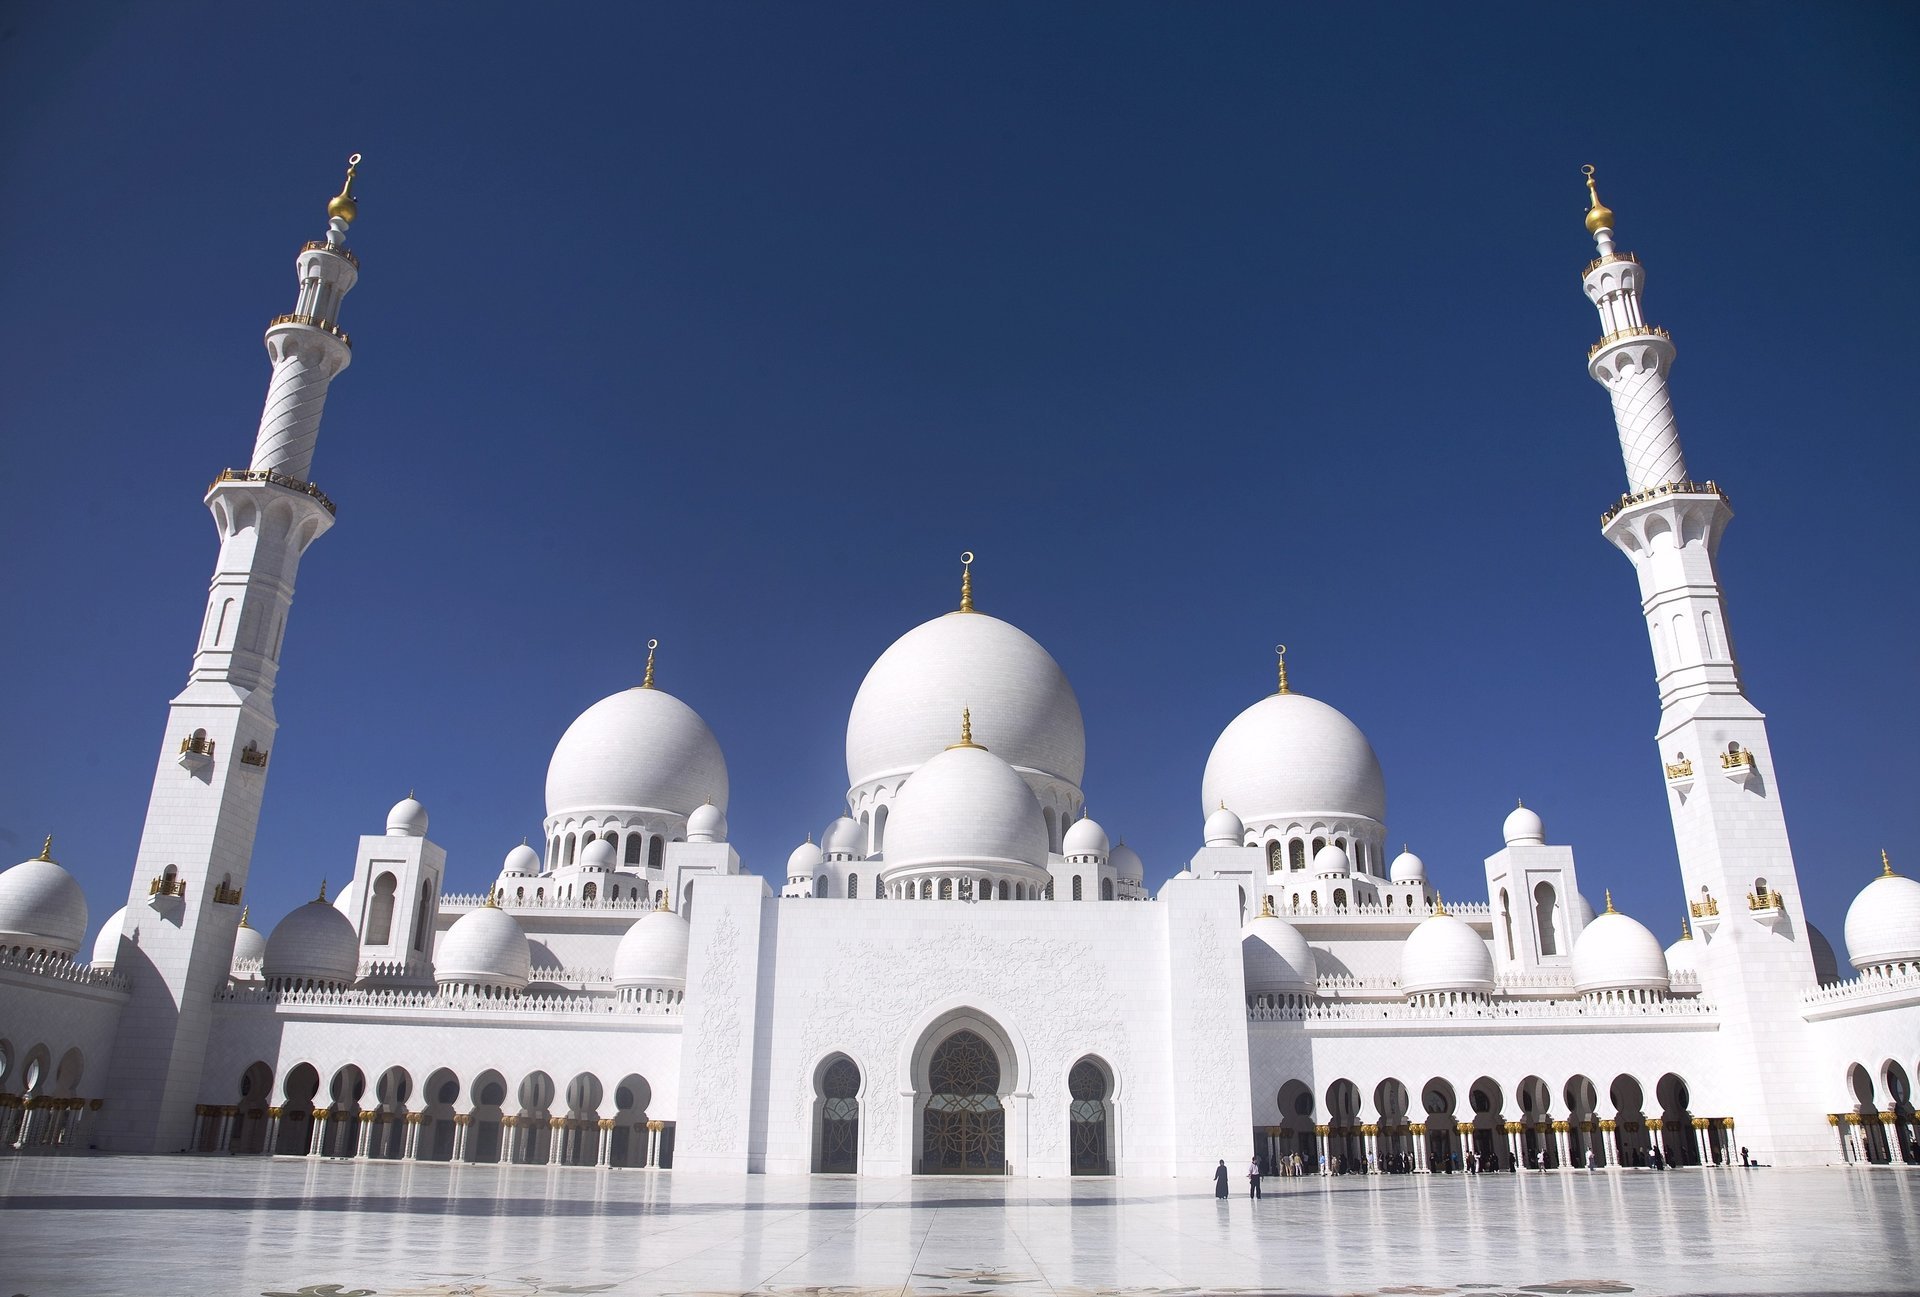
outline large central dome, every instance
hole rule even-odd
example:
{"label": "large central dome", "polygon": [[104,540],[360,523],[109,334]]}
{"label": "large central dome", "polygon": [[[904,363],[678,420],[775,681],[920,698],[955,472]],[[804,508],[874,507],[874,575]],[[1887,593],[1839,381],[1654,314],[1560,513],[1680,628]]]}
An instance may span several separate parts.
{"label": "large central dome", "polygon": [[993,753],[1015,769],[1057,778],[1077,788],[1084,773],[1085,737],[1080,705],[1059,664],[1034,639],[1005,621],[977,612],[953,612],[918,626],[892,644],[869,671],[853,703],[846,736],[846,759],[850,788],[914,771],[953,743],[955,721],[964,707],[970,710],[975,734]]}
{"label": "large central dome", "polygon": [[1224,804],[1246,823],[1317,816],[1356,816],[1385,822],[1384,778],[1377,757],[1363,733],[1339,710],[1303,694],[1273,693],[1246,709],[1228,725],[1214,745],[1204,772],[1201,804],[1203,815]]}
{"label": "large central dome", "polygon": [[627,689],[593,704],[571,724],[554,750],[546,781],[547,814],[659,811],[685,816],[709,800],[723,811],[728,804],[729,782],[725,760],[713,734],[695,710],[671,695],[646,686]]}

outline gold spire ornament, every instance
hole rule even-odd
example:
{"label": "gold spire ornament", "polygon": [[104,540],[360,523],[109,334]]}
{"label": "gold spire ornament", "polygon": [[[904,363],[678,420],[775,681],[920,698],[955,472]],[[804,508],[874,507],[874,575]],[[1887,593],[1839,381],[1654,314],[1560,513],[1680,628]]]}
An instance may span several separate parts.
{"label": "gold spire ornament", "polygon": [[1691,932],[1689,921],[1683,917],[1682,934],[1681,941],[1691,941],[1693,938]]}
{"label": "gold spire ornament", "polygon": [[1612,902],[1610,889],[1606,889],[1604,893],[1605,899],[1605,914],[1613,914],[1617,913]]}
{"label": "gold spire ornament", "polygon": [[947,750],[964,749],[973,749],[986,750],[983,746],[974,742],[971,728],[970,707],[963,707],[962,723],[960,740],[956,743],[948,746]]}
{"label": "gold spire ornament", "polygon": [[51,855],[51,846],[53,839],[53,835],[48,835],[45,839],[42,850],[37,859],[44,862],[54,863]]}
{"label": "gold spire ornament", "polygon": [[484,903],[484,908],[493,909],[499,909],[496,899],[496,889],[490,887],[487,892]]}
{"label": "gold spire ornament", "polygon": [[1596,170],[1590,163],[1582,167],[1590,197],[1590,207],[1585,219],[1585,226],[1590,235],[1597,235],[1601,229],[1613,229],[1615,225],[1615,213],[1603,204],[1598,195],[1594,175]]}
{"label": "gold spire ornament", "polygon": [[317,902],[323,904],[327,902],[327,881],[323,878],[320,884]]}
{"label": "gold spire ornament", "polygon": [[971,613],[976,611],[973,603],[970,567],[975,557],[972,551],[965,551],[961,556],[963,567],[963,573],[959,611],[965,613]]}
{"label": "gold spire ornament", "polygon": [[1434,902],[1433,911],[1435,915],[1448,915],[1449,913],[1445,906],[1441,895],[1436,891],[1434,898]]}
{"label": "gold spire ornament", "polygon": [[357,218],[357,199],[353,192],[358,166],[361,160],[361,154],[356,152],[350,156],[345,180],[341,192],[329,201],[327,210],[328,216],[350,224]]}
{"label": "gold spire ornament", "polygon": [[239,927],[250,927],[249,918],[250,910],[250,906],[243,906],[243,910],[239,922]]}
{"label": "gold spire ornament", "polygon": [[[1890,858],[1887,850],[1883,848],[1881,852],[1883,868],[1883,877],[1893,877],[1897,876],[1895,872],[1891,867]],[[49,837],[48,841],[50,845],[51,840]],[[44,852],[42,858],[45,859]]]}
{"label": "gold spire ornament", "polygon": [[1277,693],[1284,696],[1290,694],[1290,690],[1285,655],[1288,647],[1283,643],[1276,644],[1277,664]]}
{"label": "gold spire ornament", "polygon": [[1274,907],[1273,898],[1270,893],[1263,896],[1261,913],[1261,917],[1277,917]]}
{"label": "gold spire ornament", "polygon": [[651,689],[655,688],[654,679],[655,655],[659,642],[657,639],[649,639],[647,643],[648,652],[643,680],[640,687],[644,689]]}

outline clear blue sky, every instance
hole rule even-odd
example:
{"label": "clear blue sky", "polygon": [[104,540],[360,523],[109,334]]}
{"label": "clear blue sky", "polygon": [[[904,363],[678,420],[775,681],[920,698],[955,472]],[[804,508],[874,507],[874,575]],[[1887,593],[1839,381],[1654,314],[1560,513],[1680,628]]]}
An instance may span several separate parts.
{"label": "clear blue sky", "polygon": [[6,679],[0,850],[22,859],[51,831],[100,920],[124,899],[168,699],[183,684],[216,546],[199,494],[219,469],[246,462],[268,374],[260,331],[294,302],[293,262],[353,150],[364,151],[352,368],[335,384],[313,473],[341,514],[303,566],[277,702],[281,725],[249,892],[257,927],[351,870],[356,838],[417,787],[460,889],[483,887],[511,844],[539,835],[546,759],[574,714],[639,677],[646,637],[661,638],[660,683],[705,714],[731,762],[734,841],[763,875],[840,808],[844,717],[865,669],[896,635],[953,605],[959,551],[976,549],[979,604],[1035,634],[1069,673],[1087,714],[1089,809],[1165,878],[1199,845],[1199,773],[1218,730],[1271,686],[1271,645],[1290,642],[1294,686],[1343,708],[1371,737],[1387,770],[1391,838],[1413,843],[1447,893],[1484,895],[1481,862],[1518,795],[1575,849],[1584,886],[1675,937],[1682,903],[1653,736],[1657,699],[1630,566],[1597,535],[1597,515],[1624,487],[1606,395],[1583,370],[1598,324],[1580,289],[1584,161],[1650,270],[1649,315],[1677,339],[1676,398],[1691,467],[1726,487],[1738,513],[1720,556],[1749,692],[1766,712],[1812,918],[1832,935],[1883,844],[1917,868],[1914,484],[1920,12],[1911,6],[1669,6],[1626,14],[1575,6],[1035,5],[13,5],[0,12],[0,357],[0,667]]}

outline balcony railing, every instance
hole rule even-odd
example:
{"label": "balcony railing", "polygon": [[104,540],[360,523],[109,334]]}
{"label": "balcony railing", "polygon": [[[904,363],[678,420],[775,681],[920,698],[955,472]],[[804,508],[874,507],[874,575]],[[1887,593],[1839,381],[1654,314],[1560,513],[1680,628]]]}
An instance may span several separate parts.
{"label": "balcony railing", "polygon": [[1719,912],[1717,901],[1709,896],[1700,901],[1690,902],[1689,906],[1692,917],[1696,919],[1717,916]]}
{"label": "balcony railing", "polygon": [[1721,754],[1720,761],[1723,770],[1737,770],[1742,768],[1751,769],[1755,767],[1755,760],[1750,750],[1741,749]]}
{"label": "balcony railing", "polygon": [[196,734],[182,739],[179,751],[183,755],[197,755],[211,757],[215,752],[215,741],[200,734]]}
{"label": "balcony railing", "polygon": [[186,882],[176,875],[167,875],[163,874],[152,879],[150,883],[149,892],[150,897],[179,897],[184,899],[186,892]]}
{"label": "balcony railing", "polygon": [[1637,256],[1630,252],[1617,252],[1599,256],[1589,263],[1583,272],[1583,277],[1603,265],[1620,262],[1639,264]]}
{"label": "balcony railing", "polygon": [[359,263],[356,255],[345,246],[332,244],[322,240],[306,242],[302,247],[302,251],[324,251],[333,253],[342,257],[358,269]]}
{"label": "balcony railing", "polygon": [[1759,893],[1748,893],[1749,908],[1753,911],[1776,910],[1784,910],[1784,899],[1777,890],[1768,889]]}
{"label": "balcony railing", "polygon": [[1712,480],[1697,482],[1687,480],[1666,483],[1640,491],[1622,495],[1615,505],[1603,512],[1600,524],[1604,527],[1627,508],[1665,496],[1675,494],[1716,496],[1725,501],[1728,497]]}
{"label": "balcony railing", "polygon": [[239,759],[243,764],[263,769],[267,766],[269,754],[266,750],[259,749],[252,741],[239,753]]}
{"label": "balcony railing", "polygon": [[350,336],[336,325],[313,315],[290,313],[274,317],[269,324],[269,328],[287,324],[303,325],[315,328],[336,338],[349,347],[352,346]]}
{"label": "balcony railing", "polygon": [[1678,780],[1692,777],[1694,773],[1693,765],[1690,759],[1683,759],[1676,763],[1666,763],[1665,768],[1667,780]]}
{"label": "balcony railing", "polygon": [[321,490],[311,483],[270,470],[238,469],[223,470],[210,487],[223,482],[265,482],[299,492],[315,499],[331,514],[336,514],[336,506]]}
{"label": "balcony railing", "polygon": [[1588,354],[1590,358],[1606,347],[1622,340],[1637,337],[1653,337],[1670,341],[1670,334],[1662,327],[1646,325],[1634,325],[1608,333],[1590,347]]}

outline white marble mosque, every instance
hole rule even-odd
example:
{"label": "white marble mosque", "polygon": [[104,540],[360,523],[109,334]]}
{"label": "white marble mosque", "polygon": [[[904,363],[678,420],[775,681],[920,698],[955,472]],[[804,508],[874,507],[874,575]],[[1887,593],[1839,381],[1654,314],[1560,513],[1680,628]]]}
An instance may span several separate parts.
{"label": "white marble mosque", "polygon": [[273,373],[251,463],[219,473],[204,496],[222,538],[192,669],[168,716],[125,906],[91,929],[80,888],[47,851],[0,874],[0,1143],[23,1154],[102,1150],[809,1174],[1209,1177],[1218,1159],[1403,1172],[1729,1162],[1744,1148],[1772,1164],[1919,1162],[1911,1080],[1920,1063],[1920,883],[1879,861],[1847,914],[1847,972],[1807,920],[1764,718],[1746,696],[1730,643],[1715,556],[1731,512],[1726,493],[1685,464],[1667,386],[1675,346],[1641,314],[1646,274],[1588,180],[1594,257],[1582,282],[1602,321],[1588,371],[1611,395],[1629,486],[1600,525],[1636,572],[1662,707],[1647,773],[1667,790],[1690,929],[1672,946],[1583,890],[1574,855],[1533,808],[1511,809],[1480,895],[1442,898],[1417,854],[1390,852],[1385,775],[1367,739],[1334,705],[1291,689],[1282,652],[1275,689],[1226,723],[1201,774],[1192,859],[1154,894],[1139,856],[1083,813],[1083,718],[1072,686],[1041,643],[976,606],[969,567],[955,607],[907,631],[878,657],[850,706],[846,803],[787,857],[748,873],[728,840],[729,768],[697,709],[646,679],[582,712],[554,749],[545,787],[545,838],[453,887],[425,807],[409,796],[355,842],[351,885],[295,909],[265,936],[247,924],[246,883],[277,731],[272,696],[298,565],[335,516],[310,474],[327,390],[353,354],[339,311],[360,272],[346,239],[358,213],[352,168],[321,238],[298,252],[299,301],[266,330]]}

